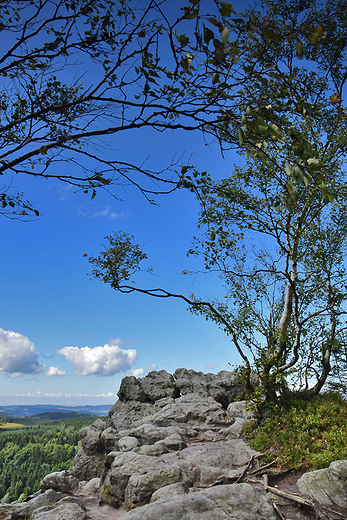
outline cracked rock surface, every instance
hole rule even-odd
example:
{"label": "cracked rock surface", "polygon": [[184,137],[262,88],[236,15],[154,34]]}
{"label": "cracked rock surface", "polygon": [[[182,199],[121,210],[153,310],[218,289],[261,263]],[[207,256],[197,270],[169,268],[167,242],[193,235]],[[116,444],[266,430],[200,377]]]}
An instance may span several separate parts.
{"label": "cracked rock surface", "polygon": [[[245,473],[251,460],[255,460],[258,455],[240,436],[241,427],[253,417],[246,402],[238,400],[245,393],[233,372],[223,371],[216,375],[179,369],[172,375],[164,371],[151,372],[144,378],[127,377],[123,379],[118,395],[119,399],[111,409],[107,423],[99,419],[79,432],[82,446],[73,462],[72,470],[53,473],[45,477],[41,484],[41,492],[21,504],[0,505],[0,520],[32,519],[37,520],[273,520],[279,518],[263,485],[247,483],[233,483]],[[326,470],[303,475],[299,482],[300,491],[324,503],[347,507],[346,496],[347,461],[337,461]],[[291,518],[297,520],[314,518],[290,508]],[[319,485],[323,484],[327,490],[319,495]]]}

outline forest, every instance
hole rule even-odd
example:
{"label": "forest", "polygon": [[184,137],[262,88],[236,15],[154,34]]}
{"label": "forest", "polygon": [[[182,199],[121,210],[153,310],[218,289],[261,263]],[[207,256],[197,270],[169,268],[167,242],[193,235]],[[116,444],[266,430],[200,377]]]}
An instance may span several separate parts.
{"label": "forest", "polygon": [[81,428],[90,424],[95,420],[96,416],[84,415],[73,417],[69,414],[57,414],[53,412],[30,417],[17,419],[24,426],[14,426],[14,423],[6,423],[0,434],[0,503],[6,503],[21,502],[28,496],[38,491],[43,477],[52,472],[71,468],[72,461],[81,446],[78,433]]}

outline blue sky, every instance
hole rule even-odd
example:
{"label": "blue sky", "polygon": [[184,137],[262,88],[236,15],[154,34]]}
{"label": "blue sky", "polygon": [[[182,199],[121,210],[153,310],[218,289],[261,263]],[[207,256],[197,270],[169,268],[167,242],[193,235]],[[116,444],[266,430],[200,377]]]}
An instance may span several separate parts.
{"label": "blue sky", "polygon": [[[231,367],[227,364],[239,361],[228,338],[217,326],[189,313],[183,301],[159,300],[143,295],[117,293],[108,286],[87,276],[90,266],[84,254],[98,254],[103,237],[118,229],[133,234],[148,254],[154,273],[148,276],[148,286],[157,286],[186,294],[191,291],[198,295],[218,296],[220,287],[217,279],[204,274],[195,278],[180,275],[182,269],[197,266],[196,261],[185,256],[197,223],[198,206],[192,194],[182,191],[158,198],[159,206],[150,205],[135,188],[117,192],[125,199],[121,203],[106,193],[99,193],[91,202],[90,197],[62,183],[24,177],[14,179],[14,184],[39,210],[41,215],[38,221],[24,222],[2,218],[0,230],[1,249],[0,348],[0,405],[41,403],[68,404],[113,404],[123,375],[144,375],[153,369],[165,369],[172,374],[179,366],[213,373]],[[206,146],[201,135],[181,132],[160,134],[148,130],[125,134],[107,143],[111,150],[121,150],[136,162],[148,157],[149,167],[163,166],[176,154],[185,153],[196,167],[220,175],[229,172],[236,158],[231,153],[223,160],[216,145]]]}

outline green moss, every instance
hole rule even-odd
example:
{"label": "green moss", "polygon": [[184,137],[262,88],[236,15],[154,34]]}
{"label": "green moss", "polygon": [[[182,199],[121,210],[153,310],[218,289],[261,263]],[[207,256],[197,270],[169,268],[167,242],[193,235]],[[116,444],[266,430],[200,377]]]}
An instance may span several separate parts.
{"label": "green moss", "polygon": [[279,463],[295,469],[319,469],[327,467],[334,460],[347,459],[347,403],[339,393],[326,393],[316,397],[310,401],[299,399],[293,399],[286,406],[274,405],[261,425],[254,429],[249,426],[243,429],[245,436],[250,439],[251,448],[265,452],[266,460],[272,460],[278,457]]}

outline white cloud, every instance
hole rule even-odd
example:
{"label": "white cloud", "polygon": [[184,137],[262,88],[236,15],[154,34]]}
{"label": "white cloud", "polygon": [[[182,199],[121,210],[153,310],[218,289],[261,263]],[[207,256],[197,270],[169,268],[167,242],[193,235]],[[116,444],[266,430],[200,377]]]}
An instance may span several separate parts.
{"label": "white cloud", "polygon": [[75,366],[76,372],[84,376],[92,375],[99,376],[112,376],[121,372],[129,370],[133,366],[136,361],[138,356],[135,349],[129,349],[125,350],[121,349],[116,345],[105,344],[104,346],[99,346],[92,348],[87,346],[82,348],[74,347],[65,347],[57,352],[62,355]]}
{"label": "white cloud", "polygon": [[216,369],[217,367],[217,365],[213,364],[208,364],[210,365],[206,365],[205,369]]}
{"label": "white cloud", "polygon": [[157,369],[157,365],[154,363],[153,362],[150,366],[150,369],[154,371],[158,370]]}
{"label": "white cloud", "polygon": [[54,376],[64,376],[66,375],[66,371],[62,370],[61,371],[58,367],[50,366],[45,374],[45,376],[49,377]]}
{"label": "white cloud", "polygon": [[116,213],[116,212],[112,210],[111,206],[107,206],[106,208],[97,212],[92,215],[92,218],[104,217],[108,217],[112,219],[125,218],[126,218],[130,215],[130,211],[124,211],[120,213]]}
{"label": "white cloud", "polygon": [[11,377],[17,377],[21,374],[37,374],[43,372],[46,367],[38,363],[38,354],[32,342],[25,336],[12,331],[6,331],[0,328],[0,372],[11,374]]}
{"label": "white cloud", "polygon": [[131,369],[130,371],[133,376],[138,377],[142,376],[144,374],[144,370],[143,368],[139,368],[137,369]]}

